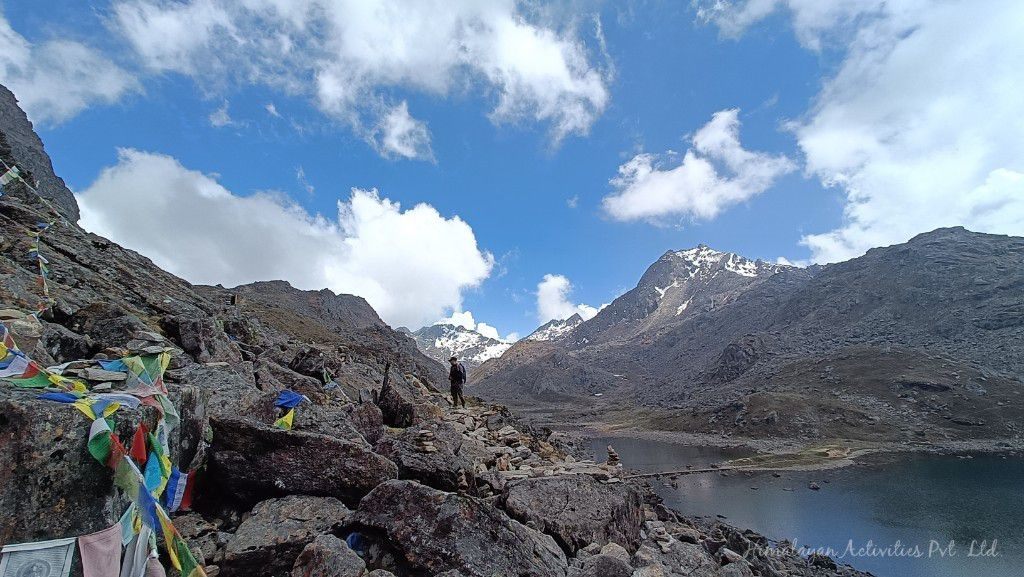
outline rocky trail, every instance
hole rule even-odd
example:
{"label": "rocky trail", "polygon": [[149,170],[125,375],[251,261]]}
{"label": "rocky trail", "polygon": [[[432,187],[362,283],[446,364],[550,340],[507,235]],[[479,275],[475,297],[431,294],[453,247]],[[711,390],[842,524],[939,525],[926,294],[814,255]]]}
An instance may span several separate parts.
{"label": "rocky trail", "polygon": [[[474,400],[468,409],[455,410],[442,393],[445,369],[419,352],[411,339],[387,326],[362,298],[299,290],[279,281],[232,288],[194,286],[155,266],[148,259],[77,227],[75,199],[54,172],[38,138],[10,92],[0,88],[0,159],[21,169],[20,178],[4,184],[0,205],[0,318],[3,334],[0,368],[0,538],[3,575],[131,575],[347,577],[477,577],[842,576],[860,574],[823,557],[804,558],[765,537],[711,520],[685,518],[663,506],[649,486],[630,478],[613,453],[605,464],[580,459],[580,439],[524,424],[506,408]],[[54,220],[42,235],[38,224]]]}

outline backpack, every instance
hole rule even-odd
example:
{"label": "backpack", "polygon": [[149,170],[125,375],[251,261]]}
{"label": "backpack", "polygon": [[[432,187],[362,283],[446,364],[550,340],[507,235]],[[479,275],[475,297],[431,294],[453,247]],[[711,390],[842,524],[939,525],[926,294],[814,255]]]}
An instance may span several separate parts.
{"label": "backpack", "polygon": [[466,369],[463,363],[459,362],[457,366],[459,374],[460,374],[462,383],[468,382],[468,374]]}

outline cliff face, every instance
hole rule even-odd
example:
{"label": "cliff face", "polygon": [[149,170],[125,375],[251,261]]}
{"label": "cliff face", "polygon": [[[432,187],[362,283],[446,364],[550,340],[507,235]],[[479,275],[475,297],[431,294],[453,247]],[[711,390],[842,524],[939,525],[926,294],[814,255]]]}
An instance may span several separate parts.
{"label": "cliff face", "polygon": [[14,94],[4,86],[0,85],[0,124],[3,128],[0,140],[0,157],[10,166],[12,159],[17,159],[19,167],[30,171],[31,175],[39,184],[38,189],[42,195],[52,202],[67,219],[76,223],[80,213],[73,195],[62,179],[55,174],[49,157],[46,153],[42,142],[34,130],[24,111],[19,107]]}

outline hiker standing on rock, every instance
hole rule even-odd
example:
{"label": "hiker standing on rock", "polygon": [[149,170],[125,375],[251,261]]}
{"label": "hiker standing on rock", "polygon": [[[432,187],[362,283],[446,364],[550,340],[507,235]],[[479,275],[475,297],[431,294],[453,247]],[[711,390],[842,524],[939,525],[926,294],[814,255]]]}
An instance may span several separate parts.
{"label": "hiker standing on rock", "polygon": [[452,356],[449,360],[451,366],[449,376],[453,406],[457,407],[460,400],[464,409],[466,404],[463,392],[463,387],[467,379],[467,373],[463,364],[459,362],[456,356]]}

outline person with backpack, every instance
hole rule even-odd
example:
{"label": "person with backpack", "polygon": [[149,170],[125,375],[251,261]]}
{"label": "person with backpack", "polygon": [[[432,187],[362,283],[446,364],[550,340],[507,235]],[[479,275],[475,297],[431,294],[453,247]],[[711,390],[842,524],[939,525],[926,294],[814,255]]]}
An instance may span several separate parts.
{"label": "person with backpack", "polygon": [[466,404],[463,392],[463,387],[467,379],[467,374],[465,366],[459,361],[456,356],[452,356],[449,360],[451,366],[449,376],[453,406],[458,407],[460,399],[464,409]]}

